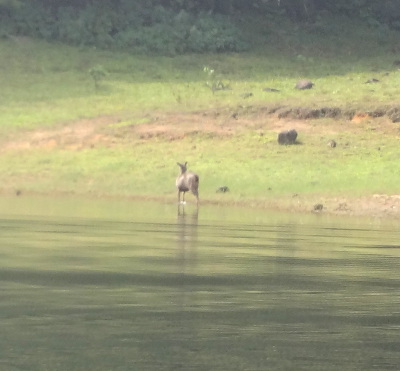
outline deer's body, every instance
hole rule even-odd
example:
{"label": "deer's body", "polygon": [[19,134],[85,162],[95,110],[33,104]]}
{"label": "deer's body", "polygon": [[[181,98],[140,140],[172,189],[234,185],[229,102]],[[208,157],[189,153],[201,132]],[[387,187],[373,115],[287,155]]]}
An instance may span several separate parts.
{"label": "deer's body", "polygon": [[182,202],[185,203],[185,193],[189,191],[195,196],[197,200],[197,205],[199,202],[199,196],[198,192],[199,184],[199,176],[191,171],[187,171],[187,161],[185,164],[177,163],[181,170],[180,174],[176,180],[176,185],[178,192],[178,200],[179,204],[181,201],[180,197],[182,192],[183,192]]}

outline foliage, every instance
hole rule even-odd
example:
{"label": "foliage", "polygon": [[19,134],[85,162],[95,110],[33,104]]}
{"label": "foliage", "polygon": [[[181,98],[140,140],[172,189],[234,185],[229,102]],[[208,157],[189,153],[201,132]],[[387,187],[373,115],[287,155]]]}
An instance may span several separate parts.
{"label": "foliage", "polygon": [[90,45],[105,48],[112,46],[114,41],[111,35],[116,19],[116,15],[112,9],[102,9],[97,3],[78,11],[73,7],[61,8],[58,11],[57,22],[55,26],[57,29],[55,38],[67,43],[77,45]]}
{"label": "foliage", "polygon": [[[362,20],[371,27],[375,28],[384,38],[389,29],[400,29],[400,2],[396,0],[385,0],[378,3],[374,0],[182,0],[120,0],[116,1],[62,0],[55,2],[51,0],[1,0],[0,5],[0,36],[27,36],[82,46],[93,46],[105,49],[116,49],[134,52],[170,55],[189,53],[238,52],[247,50],[254,44],[253,39],[269,37],[268,33],[260,35],[249,33],[249,23],[242,20],[262,17],[265,29],[270,26],[278,16],[284,22],[289,19],[299,24],[304,23],[327,34],[331,31],[321,20],[331,17],[345,16],[354,19]],[[279,30],[285,31],[285,26],[278,26]]]}
{"label": "foliage", "polygon": [[116,8],[112,3],[104,2],[94,2],[81,8],[69,6],[60,7],[53,9],[44,6],[39,2],[25,2],[20,6],[11,8],[5,13],[0,15],[1,24],[0,29],[0,34],[25,35],[51,40],[59,40],[73,45],[92,46],[103,48],[116,48],[147,53],[158,53],[172,55],[190,52],[196,53],[242,51],[248,48],[247,43],[234,23],[226,17],[207,13],[189,13],[183,10],[177,12],[170,8],[165,8],[160,5],[153,7],[146,6],[140,7],[136,3],[122,2]]}
{"label": "foliage", "polygon": [[11,3],[7,6],[0,7],[0,35],[12,34],[19,35],[27,35],[48,40],[53,39],[55,30],[55,20],[53,19],[49,10],[39,3],[34,5],[30,4]]}
{"label": "foliage", "polygon": [[106,77],[108,73],[102,65],[96,65],[88,70],[89,74],[93,80],[95,85],[95,88],[98,89],[100,81],[101,81]]}

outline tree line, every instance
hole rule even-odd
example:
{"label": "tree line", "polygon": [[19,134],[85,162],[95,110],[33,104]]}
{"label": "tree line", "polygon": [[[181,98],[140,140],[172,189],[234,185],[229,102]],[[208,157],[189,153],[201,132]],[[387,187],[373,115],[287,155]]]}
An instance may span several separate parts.
{"label": "tree line", "polygon": [[219,0],[0,0],[0,37],[7,37],[11,35],[26,35],[51,41],[55,40],[76,45],[89,45],[105,48],[113,48],[137,51],[147,53],[178,54],[190,52],[200,53],[206,52],[242,51],[251,47],[251,42],[243,33],[239,21],[245,18],[257,17],[266,23],[278,17],[289,19],[294,22],[305,23],[321,22],[321,18],[339,15],[363,20],[373,26],[385,27],[400,30],[400,1],[396,0]]}

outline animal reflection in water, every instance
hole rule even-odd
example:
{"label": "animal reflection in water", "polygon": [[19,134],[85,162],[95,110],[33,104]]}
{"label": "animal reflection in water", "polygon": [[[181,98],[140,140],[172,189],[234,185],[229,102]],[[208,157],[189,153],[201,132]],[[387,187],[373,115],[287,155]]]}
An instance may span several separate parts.
{"label": "animal reflection in water", "polygon": [[[197,250],[198,242],[198,220],[199,208],[195,206],[190,207],[186,207],[182,204],[178,204],[177,210],[176,229],[176,240],[175,269],[177,281],[177,289],[171,298],[176,306],[184,311],[188,308],[192,308],[197,305],[199,300],[197,290],[193,290],[194,272],[199,263]],[[185,324],[177,328],[186,328],[186,322]],[[192,329],[196,333],[196,328]]]}
{"label": "animal reflection in water", "polygon": [[185,205],[178,204],[177,221],[177,243],[178,251],[179,263],[183,272],[185,272],[188,264],[194,263],[196,259],[197,233],[198,221],[199,209],[195,208],[190,212],[185,212]]}
{"label": "animal reflection in water", "polygon": [[191,213],[185,211],[185,205],[181,204],[178,205],[177,214],[177,219],[179,224],[182,225],[192,224],[197,226],[198,220],[199,211],[196,207]]}
{"label": "animal reflection in water", "polygon": [[198,191],[199,185],[199,176],[193,172],[187,170],[187,161],[183,164],[177,162],[177,165],[180,167],[181,171],[176,180],[176,185],[178,192],[178,203],[181,203],[181,193],[183,193],[182,202],[185,205],[185,193],[189,191],[196,197],[197,203],[197,207],[199,203],[199,195]]}

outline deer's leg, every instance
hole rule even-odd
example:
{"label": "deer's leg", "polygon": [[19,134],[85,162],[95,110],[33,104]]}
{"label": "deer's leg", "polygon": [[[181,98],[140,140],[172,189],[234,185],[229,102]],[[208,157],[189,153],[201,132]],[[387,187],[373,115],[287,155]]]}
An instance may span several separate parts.
{"label": "deer's leg", "polygon": [[193,189],[192,192],[194,196],[195,196],[197,201],[197,206],[199,203],[199,198],[198,191],[197,189]]}

